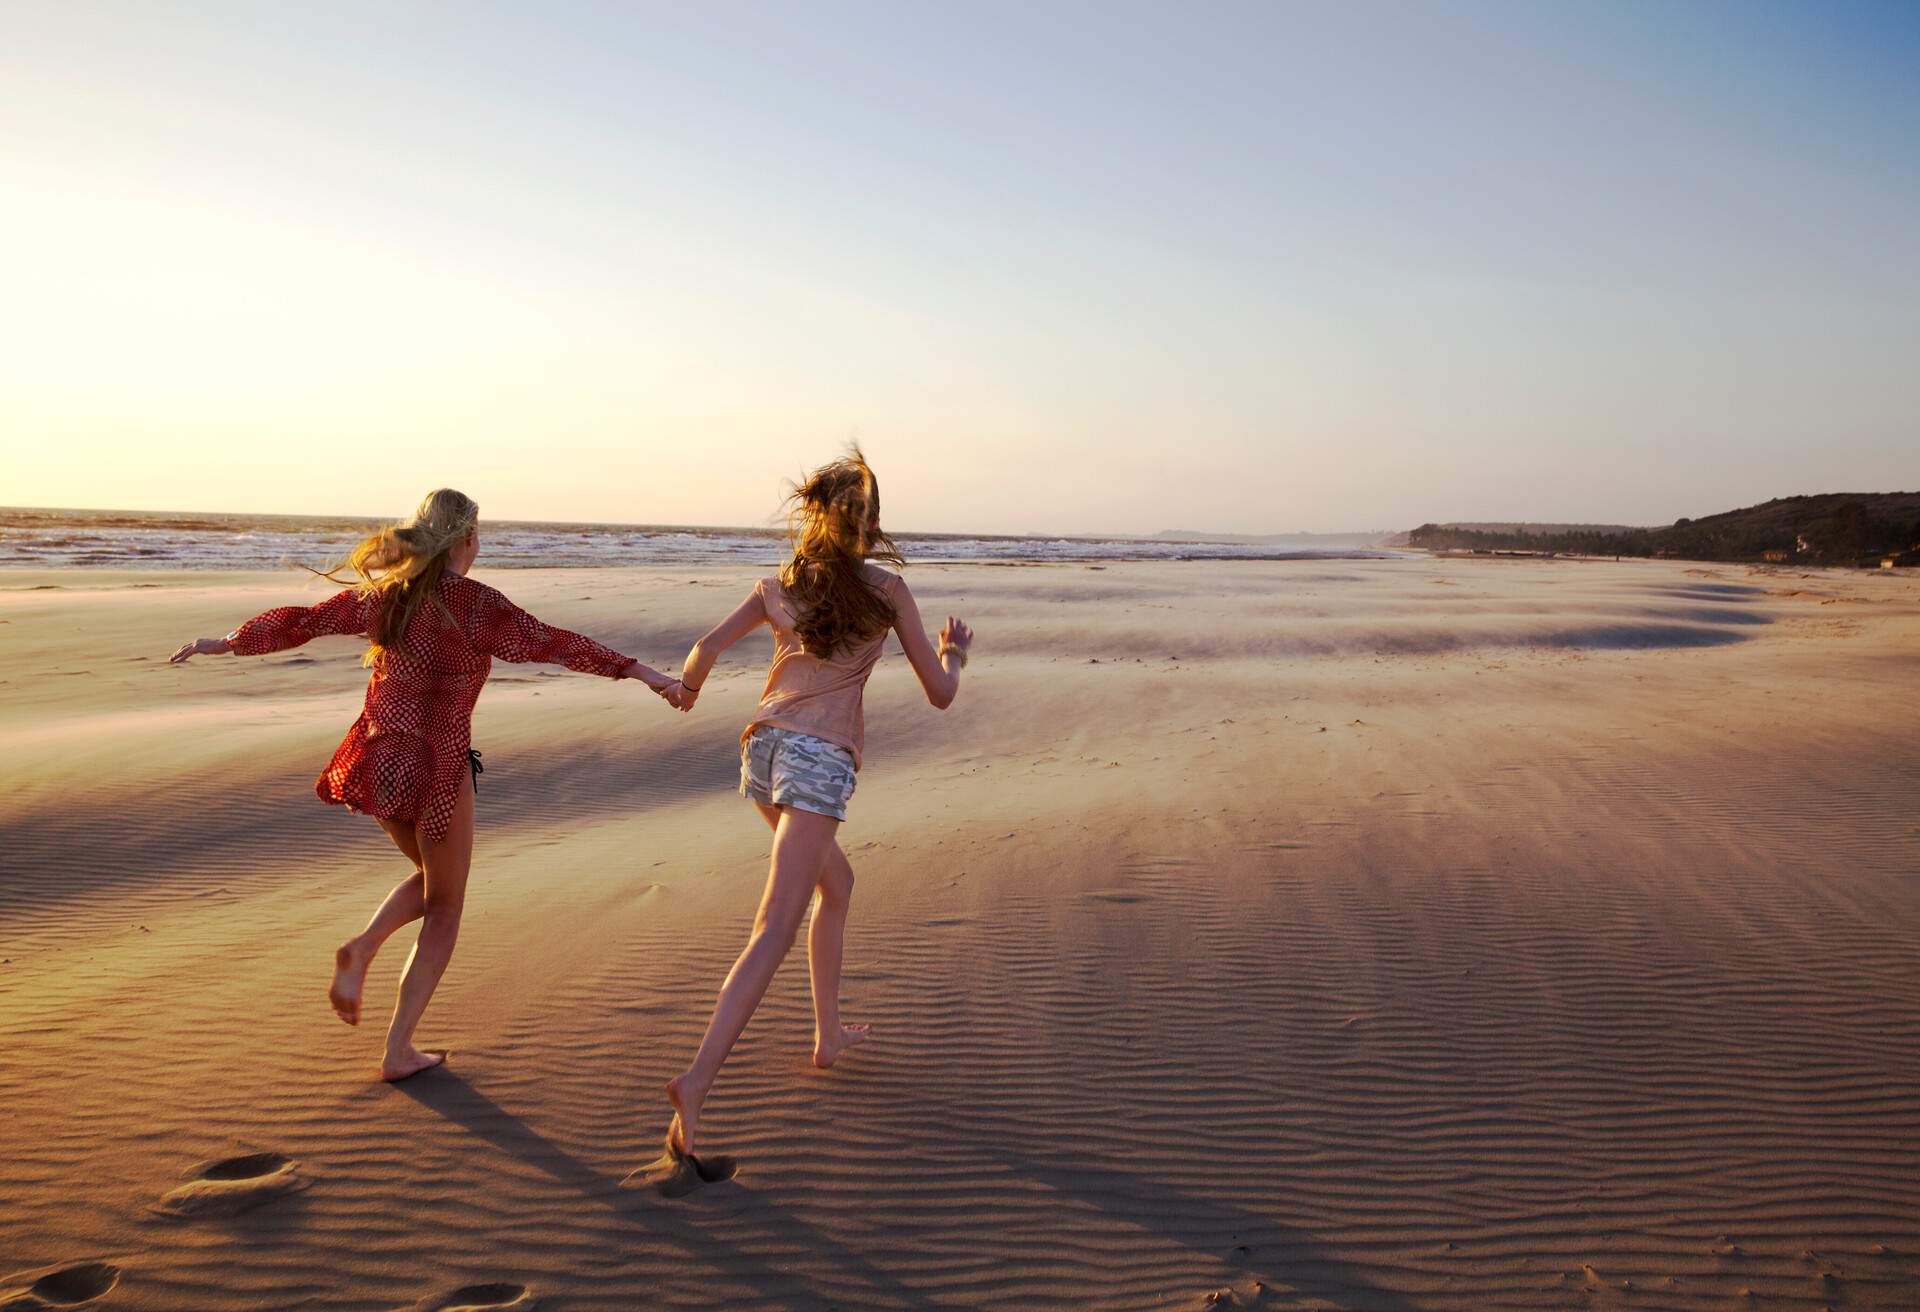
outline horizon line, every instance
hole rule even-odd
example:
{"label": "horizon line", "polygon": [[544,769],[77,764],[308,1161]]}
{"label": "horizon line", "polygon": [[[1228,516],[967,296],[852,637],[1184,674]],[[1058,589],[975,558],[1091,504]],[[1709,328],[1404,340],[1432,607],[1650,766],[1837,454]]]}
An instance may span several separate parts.
{"label": "horizon line", "polygon": [[[1376,537],[1412,531],[1408,528],[1373,528],[1325,531],[1302,530],[1257,532],[1165,528],[1151,532],[1036,531],[1017,533],[910,529],[888,530],[890,536],[906,538],[963,538],[986,541],[1032,541],[1055,540],[1090,541],[1165,540],[1217,543],[1226,538]],[[111,506],[96,507],[0,505],[0,513],[23,512],[83,515],[128,515],[181,517],[331,520],[345,523],[386,524],[404,522],[404,517],[343,513],[240,511]],[[582,528],[634,528],[781,535],[786,531],[779,525],[682,524],[666,522],[501,517],[491,519],[496,524]]]}

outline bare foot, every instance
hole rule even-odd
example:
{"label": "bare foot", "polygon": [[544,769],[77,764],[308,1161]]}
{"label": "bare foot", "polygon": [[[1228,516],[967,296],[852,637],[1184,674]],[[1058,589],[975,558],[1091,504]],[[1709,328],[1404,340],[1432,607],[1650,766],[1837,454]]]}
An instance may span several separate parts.
{"label": "bare foot", "polygon": [[397,1058],[390,1055],[383,1061],[380,1079],[392,1083],[401,1081],[443,1064],[449,1055],[447,1050],[423,1051],[410,1047],[406,1053]]}
{"label": "bare foot", "polygon": [[706,1090],[696,1088],[689,1072],[674,1078],[666,1085],[666,1095],[676,1112],[667,1134],[668,1143],[691,1157],[701,1108]]}
{"label": "bare foot", "polygon": [[336,952],[336,970],[329,992],[329,1000],[337,1015],[348,1025],[358,1025],[360,1018],[361,998],[365,977],[373,956],[372,950],[360,947],[357,939],[343,944]]}
{"label": "bare foot", "polygon": [[821,1069],[829,1068],[846,1049],[864,1041],[871,1036],[872,1028],[869,1024],[843,1025],[837,1038],[817,1036],[813,1059],[814,1064]]}

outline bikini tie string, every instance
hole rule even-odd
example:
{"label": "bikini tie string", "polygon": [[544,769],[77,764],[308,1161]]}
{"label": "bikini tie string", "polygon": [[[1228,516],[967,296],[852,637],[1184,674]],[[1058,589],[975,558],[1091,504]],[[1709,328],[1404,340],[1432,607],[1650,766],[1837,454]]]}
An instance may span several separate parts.
{"label": "bikini tie string", "polygon": [[479,777],[484,771],[481,752],[476,749],[469,748],[467,756],[473,782],[474,791],[477,795]]}

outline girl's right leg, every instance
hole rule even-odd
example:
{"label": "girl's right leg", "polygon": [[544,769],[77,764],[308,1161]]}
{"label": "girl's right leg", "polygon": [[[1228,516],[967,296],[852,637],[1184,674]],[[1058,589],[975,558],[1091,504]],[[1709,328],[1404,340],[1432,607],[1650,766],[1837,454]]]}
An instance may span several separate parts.
{"label": "girl's right leg", "polygon": [[362,932],[341,945],[336,952],[336,971],[329,993],[330,1004],[343,1021],[351,1026],[359,1023],[364,982],[369,967],[380,947],[392,933],[425,914],[423,860],[413,823],[379,819],[379,823],[415,867],[415,872],[391,891]]}
{"label": "girl's right leg", "polygon": [[415,1029],[448,964],[457,940],[471,860],[474,831],[474,797],[469,783],[464,786],[446,837],[437,840],[421,835],[418,842],[423,859],[423,925],[403,972],[380,1076],[390,1082],[404,1079],[445,1061],[446,1052],[422,1052],[412,1044]]}
{"label": "girl's right leg", "polygon": [[870,1037],[870,1024],[845,1025],[840,1020],[839,1000],[845,932],[854,884],[853,869],[836,840],[824,854],[818,877],[818,898],[814,907],[809,934],[809,966],[816,1021],[813,1061],[818,1068],[830,1068],[845,1049]]}
{"label": "girl's right leg", "polygon": [[833,845],[839,822],[830,817],[783,807],[775,831],[770,874],[749,942],[725,980],[713,1015],[692,1066],[667,1084],[667,1093],[676,1113],[668,1138],[685,1153],[693,1150],[701,1106],[720,1068],[763,997],[776,970],[791,947],[819,879],[826,850]]}
{"label": "girl's right leg", "polygon": [[[816,1022],[813,1062],[822,1069],[831,1067],[844,1050],[871,1037],[871,1024],[843,1025],[840,1020],[839,1001],[845,930],[854,883],[853,869],[836,837],[823,855],[809,934],[809,967]],[[777,831],[781,810],[773,806],[755,803],[769,826]]]}

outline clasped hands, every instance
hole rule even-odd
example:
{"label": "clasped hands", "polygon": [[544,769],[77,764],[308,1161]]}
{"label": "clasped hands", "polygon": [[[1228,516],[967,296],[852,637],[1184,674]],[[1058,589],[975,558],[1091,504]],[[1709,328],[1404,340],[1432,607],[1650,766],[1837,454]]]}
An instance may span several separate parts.
{"label": "clasped hands", "polygon": [[636,660],[619,677],[637,680],[668,702],[673,708],[684,712],[691,709],[698,695],[698,689],[689,689],[679,680],[666,675]]}
{"label": "clasped hands", "polygon": [[692,709],[701,689],[688,687],[678,679],[663,674],[636,661],[625,677],[638,679],[675,709],[684,712]]}

